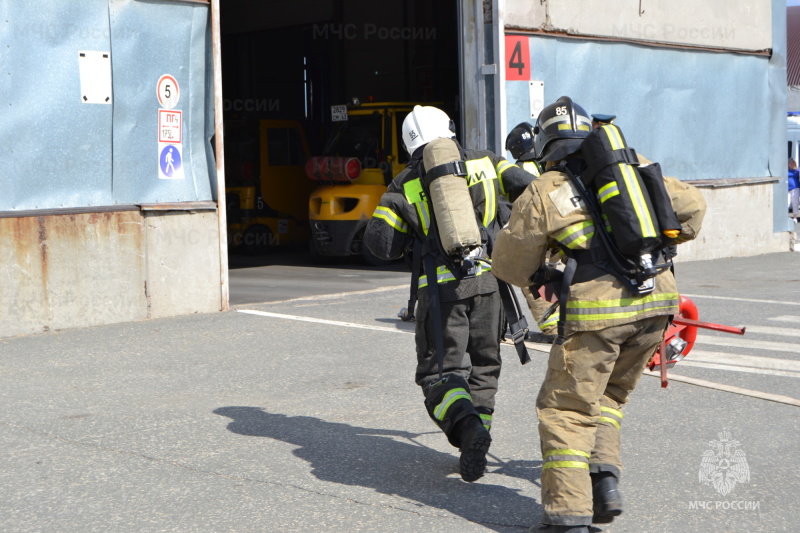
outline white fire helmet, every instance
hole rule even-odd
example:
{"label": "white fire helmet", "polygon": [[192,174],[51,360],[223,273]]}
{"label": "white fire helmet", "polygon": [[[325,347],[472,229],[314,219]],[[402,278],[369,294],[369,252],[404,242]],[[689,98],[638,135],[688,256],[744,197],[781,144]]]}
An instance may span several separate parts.
{"label": "white fire helmet", "polygon": [[453,138],[455,134],[455,128],[453,122],[445,112],[435,107],[418,105],[405,117],[402,127],[402,138],[405,149],[411,156],[420,147],[438,138]]}

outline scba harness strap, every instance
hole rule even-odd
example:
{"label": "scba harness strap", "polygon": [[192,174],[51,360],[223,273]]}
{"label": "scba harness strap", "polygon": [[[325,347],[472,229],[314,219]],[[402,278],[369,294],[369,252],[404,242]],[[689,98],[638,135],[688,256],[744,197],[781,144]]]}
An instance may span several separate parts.
{"label": "scba harness strap", "polygon": [[555,169],[566,174],[585,203],[592,218],[595,229],[589,250],[573,250],[559,243],[561,249],[567,257],[559,295],[559,315],[557,344],[563,344],[566,338],[565,329],[568,299],[572,282],[578,267],[590,264],[620,280],[626,288],[635,294],[645,294],[653,291],[655,286],[655,276],[662,271],[673,267],[671,259],[674,254],[669,246],[652,252],[652,260],[654,264],[660,255],[664,257],[664,263],[651,265],[651,268],[645,270],[641,265],[628,258],[621,252],[608,230],[597,197],[588,190],[580,177],[573,173],[568,162],[563,162]]}
{"label": "scba harness strap", "polygon": [[[446,254],[441,243],[435,218],[434,209],[429,209],[430,223],[427,236],[422,240],[415,236],[412,260],[412,278],[407,311],[398,315],[404,320],[414,320],[414,308],[417,300],[418,282],[422,266],[424,266],[430,305],[429,304],[440,380],[443,374],[444,348],[444,336],[441,312],[441,304],[437,276],[437,264],[442,262],[458,281],[471,276],[476,266],[473,262],[490,262],[485,259],[477,257],[457,262]],[[513,343],[520,359],[521,364],[525,364],[531,360],[524,341],[528,328],[527,321],[521,310],[517,297],[512,287],[506,283],[498,280],[498,288],[506,318],[509,324]],[[447,175],[466,177],[468,173],[465,161],[466,155],[464,151],[460,150],[462,161],[455,161],[433,167],[427,172],[419,162],[411,163],[412,168],[420,178],[423,200],[430,201],[429,185],[437,178]],[[485,237],[484,249],[490,253],[492,243],[490,231],[480,227],[481,235]]]}

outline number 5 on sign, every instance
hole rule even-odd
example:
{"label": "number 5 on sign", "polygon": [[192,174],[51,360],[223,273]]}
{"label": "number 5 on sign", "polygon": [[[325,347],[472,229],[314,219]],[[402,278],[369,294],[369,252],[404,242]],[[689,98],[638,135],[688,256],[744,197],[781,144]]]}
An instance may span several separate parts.
{"label": "number 5 on sign", "polygon": [[527,36],[507,35],[505,39],[506,71],[506,80],[530,80],[530,57],[529,40]]}

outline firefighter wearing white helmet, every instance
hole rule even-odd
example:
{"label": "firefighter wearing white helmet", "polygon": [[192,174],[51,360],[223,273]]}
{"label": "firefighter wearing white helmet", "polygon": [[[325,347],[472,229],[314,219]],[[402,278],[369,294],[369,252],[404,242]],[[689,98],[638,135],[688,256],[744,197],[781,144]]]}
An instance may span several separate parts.
{"label": "firefighter wearing white helmet", "polygon": [[[602,236],[588,205],[592,198],[578,189],[580,176],[588,168],[582,144],[592,130],[592,122],[585,110],[564,96],[541,111],[535,127],[534,149],[538,158],[548,169],[516,199],[508,225],[498,233],[493,254],[493,270],[498,278],[523,288],[531,285],[550,248],[558,247],[569,257],[559,304],[560,308],[559,335],[550,352],[547,372],[536,401],[543,464],[541,481],[543,518],[531,531],[555,533],[588,533],[591,523],[609,523],[623,511],[617,484],[622,466],[620,455],[620,430],[623,419],[622,410],[649,360],[662,340],[671,316],[678,313],[679,296],[672,272],[666,268],[656,275],[653,291],[643,294],[634,292],[594,261]],[[682,229],[674,243],[695,238],[705,215],[705,201],[698,190],[674,178],[663,178]]]}
{"label": "firefighter wearing white helmet", "polygon": [[438,138],[451,138],[455,137],[454,123],[445,112],[435,107],[417,105],[405,118],[402,125],[402,137],[404,146],[407,152],[413,156],[416,151],[431,141]]}
{"label": "firefighter wearing white helmet", "polygon": [[[445,434],[451,444],[460,449],[460,473],[463,480],[473,482],[485,474],[486,457],[491,441],[490,432],[501,365],[500,342],[504,328],[503,309],[498,283],[492,274],[487,247],[492,237],[506,220],[498,220],[498,199],[503,194],[516,199],[533,177],[493,152],[462,149],[455,139],[453,123],[445,112],[434,107],[418,106],[405,119],[402,128],[404,145],[411,157],[410,165],[392,181],[367,225],[363,242],[376,257],[395,260],[409,253],[413,262],[412,295],[416,289],[416,307],[409,310],[416,318],[415,332],[417,361],[415,381],[421,388],[429,416]],[[449,204],[434,201],[436,186],[451,192]]]}

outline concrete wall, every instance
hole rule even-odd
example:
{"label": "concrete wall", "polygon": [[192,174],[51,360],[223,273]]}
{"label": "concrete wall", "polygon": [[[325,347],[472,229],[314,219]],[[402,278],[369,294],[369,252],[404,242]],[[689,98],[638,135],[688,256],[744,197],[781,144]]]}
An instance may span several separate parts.
{"label": "concrete wall", "polygon": [[619,39],[690,46],[752,51],[760,51],[772,48],[772,0],[672,0],[668,2],[621,0],[605,0],[601,2],[582,0],[560,0],[556,2],[533,2],[529,0],[506,0],[506,25],[511,28],[590,37],[609,37]]}
{"label": "concrete wall", "polygon": [[[789,231],[789,222],[786,204],[773,206],[773,190],[775,182],[768,182],[748,185],[728,186],[722,184],[694,183],[701,191],[707,203],[707,212],[701,232],[697,240],[679,245],[676,261],[706,260],[730,257],[744,257],[792,250],[794,234]],[[786,224],[783,231],[774,231],[772,215],[773,211],[783,209]]]}
{"label": "concrete wall", "polygon": [[220,283],[219,255],[213,252],[219,239],[216,210],[176,211],[162,208],[156,211],[132,210],[0,218],[0,337],[27,334],[197,312],[213,312],[221,309],[220,292],[208,289]]}

